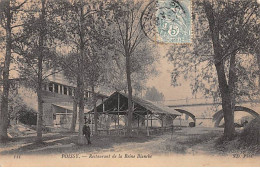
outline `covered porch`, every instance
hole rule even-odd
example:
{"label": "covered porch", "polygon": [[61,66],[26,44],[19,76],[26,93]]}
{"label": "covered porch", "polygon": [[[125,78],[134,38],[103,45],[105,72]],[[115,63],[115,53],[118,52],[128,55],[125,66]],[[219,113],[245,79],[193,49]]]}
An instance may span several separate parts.
{"label": "covered porch", "polygon": [[[157,103],[142,99],[138,97],[133,96],[133,110],[132,129],[133,133],[139,134],[143,134],[148,136],[155,133],[161,133],[168,130],[172,130],[177,127],[173,127],[173,121],[177,116],[181,116],[181,114],[175,110]],[[126,133],[128,121],[127,115],[128,107],[128,95],[124,93],[118,92],[114,92],[113,94],[99,105],[97,106],[98,122],[98,134],[121,135],[125,135]],[[94,109],[88,113],[89,119],[91,119],[91,122],[94,122]]]}

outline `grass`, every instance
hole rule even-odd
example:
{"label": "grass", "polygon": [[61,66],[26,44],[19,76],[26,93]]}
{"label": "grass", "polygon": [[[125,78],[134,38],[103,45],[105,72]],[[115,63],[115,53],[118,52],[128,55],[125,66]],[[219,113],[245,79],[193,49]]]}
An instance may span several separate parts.
{"label": "grass", "polygon": [[226,140],[223,136],[219,138],[216,142],[215,148],[220,151],[226,153],[248,153],[252,155],[260,155],[260,118],[257,118],[253,120],[240,132],[236,132],[236,133],[232,139],[233,140]]}
{"label": "grass", "polygon": [[165,142],[165,151],[180,154],[184,154],[188,152],[188,149],[193,147],[194,146],[199,145],[203,145],[209,141],[212,140],[216,139],[219,135],[219,132],[210,132],[212,133],[198,134],[193,134],[189,135],[185,134],[182,135],[178,138],[171,140],[169,140]]}

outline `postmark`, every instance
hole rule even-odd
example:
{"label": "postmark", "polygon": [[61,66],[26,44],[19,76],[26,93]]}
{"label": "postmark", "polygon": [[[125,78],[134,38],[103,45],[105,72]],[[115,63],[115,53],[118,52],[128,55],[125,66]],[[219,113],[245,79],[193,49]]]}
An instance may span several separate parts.
{"label": "postmark", "polygon": [[156,38],[158,42],[167,43],[191,43],[192,32],[191,5],[191,1],[189,0],[158,0],[157,2],[156,19],[157,33]]}

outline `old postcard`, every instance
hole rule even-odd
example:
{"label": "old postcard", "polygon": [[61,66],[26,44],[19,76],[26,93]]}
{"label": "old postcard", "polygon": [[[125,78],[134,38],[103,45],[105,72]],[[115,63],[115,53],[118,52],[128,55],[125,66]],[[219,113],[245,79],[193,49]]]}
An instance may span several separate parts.
{"label": "old postcard", "polygon": [[0,157],[0,167],[56,166],[65,167],[209,167],[215,166],[228,167],[259,167],[260,149],[260,19],[260,0],[107,0],[0,0]]}

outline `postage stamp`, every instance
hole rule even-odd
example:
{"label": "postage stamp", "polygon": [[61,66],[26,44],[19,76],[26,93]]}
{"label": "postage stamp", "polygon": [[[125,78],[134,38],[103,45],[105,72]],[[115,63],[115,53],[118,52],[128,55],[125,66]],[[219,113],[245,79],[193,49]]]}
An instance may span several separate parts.
{"label": "postage stamp", "polygon": [[191,8],[191,1],[189,0],[158,0],[156,15],[157,33],[157,34],[156,38],[158,42],[169,43],[191,43],[191,37],[192,37],[191,33],[192,29]]}

